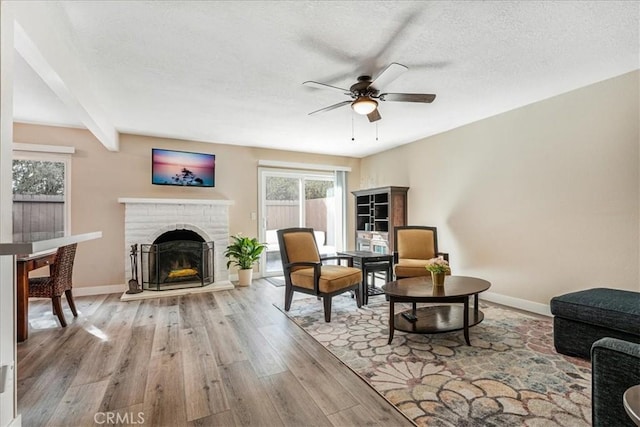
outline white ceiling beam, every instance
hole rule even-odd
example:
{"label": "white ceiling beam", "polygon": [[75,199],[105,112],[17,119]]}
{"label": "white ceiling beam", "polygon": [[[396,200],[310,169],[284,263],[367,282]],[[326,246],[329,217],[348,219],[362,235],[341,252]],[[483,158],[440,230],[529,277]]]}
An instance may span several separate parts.
{"label": "white ceiling beam", "polygon": [[30,7],[26,1],[25,8],[16,3],[14,42],[16,50],[61,100],[109,151],[119,151],[119,133],[104,112],[89,83],[90,75],[82,62],[76,56],[73,40],[68,29],[68,19],[56,3],[39,2],[38,8]]}

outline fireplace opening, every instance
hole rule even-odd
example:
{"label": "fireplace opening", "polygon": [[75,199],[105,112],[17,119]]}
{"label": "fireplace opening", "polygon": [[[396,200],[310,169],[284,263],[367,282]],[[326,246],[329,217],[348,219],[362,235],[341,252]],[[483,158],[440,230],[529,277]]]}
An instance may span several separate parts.
{"label": "fireplace opening", "polygon": [[163,290],[178,289],[204,286],[214,282],[214,241],[207,242],[196,232],[184,229],[180,229],[167,232],[158,237],[152,244],[141,244],[141,271],[143,290]]}

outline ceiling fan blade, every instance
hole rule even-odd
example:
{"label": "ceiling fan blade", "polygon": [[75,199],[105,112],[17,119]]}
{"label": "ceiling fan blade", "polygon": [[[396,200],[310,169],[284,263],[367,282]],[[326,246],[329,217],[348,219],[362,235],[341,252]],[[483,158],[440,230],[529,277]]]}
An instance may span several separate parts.
{"label": "ceiling fan blade", "polygon": [[350,91],[347,89],[341,88],[334,86],[326,84],[313,81],[306,81],[302,84],[309,87],[313,87],[321,89],[329,89],[339,91],[343,93],[343,94],[350,95]]}
{"label": "ceiling fan blade", "polygon": [[381,119],[381,115],[379,113],[378,109],[375,109],[375,110],[367,115],[369,122],[373,122],[377,121]]}
{"label": "ceiling fan blade", "polygon": [[387,85],[397,78],[409,69],[405,66],[397,63],[392,63],[384,69],[372,82],[370,85],[379,90]]}
{"label": "ceiling fan blade", "polygon": [[347,101],[343,101],[339,103],[314,111],[307,115],[311,115],[315,114],[332,110],[352,103],[352,101],[348,100]]}
{"label": "ceiling fan blade", "polygon": [[436,94],[417,94],[395,93],[384,93],[379,96],[379,99],[383,101],[409,102],[429,103],[433,102],[436,97]]}

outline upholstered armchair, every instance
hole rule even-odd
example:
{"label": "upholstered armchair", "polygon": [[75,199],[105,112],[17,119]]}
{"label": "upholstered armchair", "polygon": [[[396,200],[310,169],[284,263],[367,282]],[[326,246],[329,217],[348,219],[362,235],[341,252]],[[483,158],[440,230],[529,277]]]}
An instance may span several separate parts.
{"label": "upholstered armchair", "polygon": [[52,301],[53,313],[57,316],[62,327],[66,327],[67,325],[61,304],[61,297],[64,292],[69,306],[74,317],[77,317],[77,312],[73,298],[72,291],[72,274],[77,243],[61,247],[57,250],[54,263],[49,266],[51,274],[47,277],[29,278],[29,297],[51,298]]}
{"label": "upholstered armchair", "polygon": [[431,274],[424,268],[428,260],[436,257],[441,256],[448,261],[449,257],[448,253],[438,252],[437,231],[436,227],[420,226],[399,226],[394,228],[394,242],[395,247],[394,256],[394,272],[396,279],[410,277],[427,276]]}
{"label": "upholstered armchair", "polygon": [[[353,267],[353,259],[346,256],[331,256],[321,258],[312,228],[289,228],[277,230],[279,246],[285,281],[285,311],[289,311],[294,291],[315,295],[323,299],[325,321],[330,323],[332,297],[347,291],[354,291],[358,307],[362,306],[362,296],[361,291],[362,275],[361,270]],[[329,260],[346,260],[349,265],[323,265],[323,262]]]}

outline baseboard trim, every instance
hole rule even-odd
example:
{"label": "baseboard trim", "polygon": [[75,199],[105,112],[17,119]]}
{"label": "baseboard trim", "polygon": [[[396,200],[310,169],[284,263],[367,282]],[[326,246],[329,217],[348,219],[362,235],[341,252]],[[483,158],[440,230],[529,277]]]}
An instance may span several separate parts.
{"label": "baseboard trim", "polygon": [[491,292],[484,292],[479,295],[480,299],[499,304],[523,310],[546,316],[552,316],[549,305],[530,301],[518,298],[503,295]]}
{"label": "baseboard trim", "polygon": [[112,285],[108,285],[89,287],[73,287],[73,296],[87,296],[96,295],[117,293],[121,293],[128,289],[128,286],[121,284],[116,284]]}

